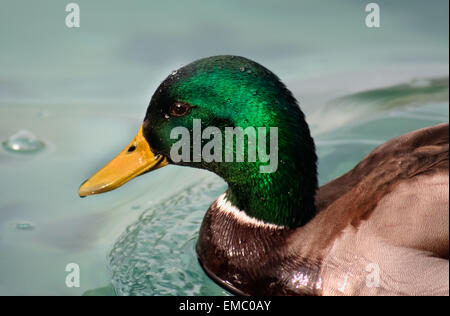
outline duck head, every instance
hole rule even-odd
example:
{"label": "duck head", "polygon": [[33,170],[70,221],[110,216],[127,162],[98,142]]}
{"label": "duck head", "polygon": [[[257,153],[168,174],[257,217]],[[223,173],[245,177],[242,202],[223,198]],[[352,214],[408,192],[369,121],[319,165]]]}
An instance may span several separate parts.
{"label": "duck head", "polygon": [[[83,184],[79,190],[80,197],[113,190],[135,177],[170,164],[194,167],[212,171],[229,183],[226,198],[232,205],[250,216],[271,224],[292,227],[303,225],[315,215],[314,196],[317,188],[316,159],[314,144],[304,116],[292,94],[274,74],[264,67],[246,58],[234,56],[215,56],[196,61],[175,71],[162,82],[152,97],[143,123],[135,139],[112,161]],[[237,137],[226,138],[239,127],[246,132],[244,146],[238,148]],[[237,158],[237,152],[243,149],[243,162]],[[256,155],[250,155],[252,145],[256,145]]]}

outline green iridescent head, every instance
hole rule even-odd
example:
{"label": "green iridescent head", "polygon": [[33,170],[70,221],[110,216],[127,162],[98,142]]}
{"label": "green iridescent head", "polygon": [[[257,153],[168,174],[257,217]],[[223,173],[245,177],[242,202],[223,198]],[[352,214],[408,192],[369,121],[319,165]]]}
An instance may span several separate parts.
{"label": "green iridescent head", "polygon": [[[235,206],[249,215],[269,223],[293,227],[304,224],[315,215],[314,198],[317,184],[315,147],[303,115],[294,97],[277,76],[262,66],[248,59],[235,56],[215,56],[196,61],[175,71],[162,82],[151,99],[143,125],[143,134],[150,146],[153,153],[165,156],[174,164],[202,168],[216,173],[228,183],[227,197]],[[245,143],[245,158],[243,162],[226,162],[225,155],[227,150],[225,137],[226,129],[231,127],[252,128],[256,129],[263,127],[267,130],[266,145],[269,153],[270,132],[270,128],[277,128],[278,148],[270,148],[277,151],[276,171],[263,173],[260,167],[269,164],[257,155],[255,161],[248,161],[248,136]],[[170,160],[171,150],[179,140],[170,135],[175,128],[182,127],[189,131],[192,138],[195,131],[194,120],[201,120],[201,130],[214,126],[220,133],[217,137],[222,138],[223,152],[223,159],[218,161],[194,161],[196,153],[192,140],[188,148],[191,160],[175,162]],[[256,133],[256,143],[264,140]],[[210,139],[201,139],[203,147]],[[236,152],[236,143],[231,150]]]}

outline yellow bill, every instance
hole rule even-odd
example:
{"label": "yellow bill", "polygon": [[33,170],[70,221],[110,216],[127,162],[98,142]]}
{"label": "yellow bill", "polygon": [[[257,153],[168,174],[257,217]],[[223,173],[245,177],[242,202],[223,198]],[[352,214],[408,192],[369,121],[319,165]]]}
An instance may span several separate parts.
{"label": "yellow bill", "polygon": [[143,135],[143,128],[141,126],[137,135],[129,145],[115,158],[99,171],[81,185],[79,192],[80,197],[107,192],[115,189],[121,186],[130,180],[146,172],[152,171],[167,165],[169,161],[163,156],[159,155],[155,156],[152,152],[148,143]]}

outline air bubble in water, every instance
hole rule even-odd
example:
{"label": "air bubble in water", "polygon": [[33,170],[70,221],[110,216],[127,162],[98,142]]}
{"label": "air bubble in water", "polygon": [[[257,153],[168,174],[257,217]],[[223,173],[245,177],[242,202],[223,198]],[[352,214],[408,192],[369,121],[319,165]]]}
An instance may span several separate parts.
{"label": "air bubble in water", "polygon": [[38,118],[43,118],[41,119],[48,118],[50,116],[49,112],[45,111],[40,111],[38,114]]}
{"label": "air bubble in water", "polygon": [[18,223],[16,224],[16,228],[20,230],[30,230],[34,229],[34,225],[30,223],[24,222],[22,223]]}
{"label": "air bubble in water", "polygon": [[35,135],[30,132],[25,130],[21,130],[2,143],[4,148],[10,152],[23,153],[34,153],[39,151],[44,148],[44,143],[38,139]]}

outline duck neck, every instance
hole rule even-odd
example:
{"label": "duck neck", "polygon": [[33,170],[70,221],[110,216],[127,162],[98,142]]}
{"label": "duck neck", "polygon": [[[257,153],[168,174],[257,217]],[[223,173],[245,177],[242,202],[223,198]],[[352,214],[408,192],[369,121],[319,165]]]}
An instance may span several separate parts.
{"label": "duck neck", "polygon": [[317,295],[320,291],[320,267],[315,257],[310,259],[303,251],[290,251],[291,244],[288,240],[297,239],[296,234],[303,229],[297,230],[259,220],[234,207],[226,196],[230,193],[225,193],[214,202],[206,214],[201,226],[196,250],[200,261],[207,274],[233,293],[241,295],[281,295]]}
{"label": "duck neck", "polygon": [[229,186],[224,198],[234,207],[250,217],[268,224],[293,228],[302,226],[309,222],[316,214],[315,202],[315,194],[317,186],[316,156],[314,142],[310,135],[309,129],[302,116],[296,121],[303,125],[288,131],[279,129],[279,137],[284,140],[279,142],[278,166],[275,172],[269,173],[256,172],[254,168],[242,168],[240,172],[234,173],[236,176],[225,178]]}

